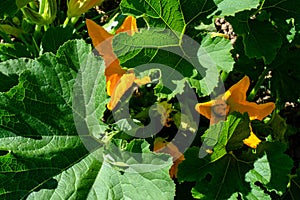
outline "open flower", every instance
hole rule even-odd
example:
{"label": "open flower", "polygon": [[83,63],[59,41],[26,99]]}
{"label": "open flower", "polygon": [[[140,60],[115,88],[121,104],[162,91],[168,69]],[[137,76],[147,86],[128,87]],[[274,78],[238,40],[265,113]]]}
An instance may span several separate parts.
{"label": "open flower", "polygon": [[[246,93],[250,85],[250,80],[248,76],[246,76],[242,79],[223,94],[219,96],[215,99],[208,102],[196,104],[195,109],[202,115],[209,119],[211,124],[219,123],[219,121],[224,120],[229,113],[236,111],[242,113],[247,112],[249,116],[250,120],[261,120],[271,113],[275,109],[275,104],[271,102],[263,104],[257,104],[253,102],[248,102],[246,99]],[[253,133],[250,126],[251,133],[249,137],[243,141],[247,145],[254,148],[261,142],[259,138]]]}
{"label": "open flower", "polygon": [[[135,83],[139,86],[150,82],[150,78],[145,76],[142,80],[135,77],[134,73],[130,73],[126,74],[127,70],[121,68],[119,61],[117,57],[113,52],[112,41],[114,35],[108,32],[102,27],[97,24],[91,20],[87,19],[86,22],[88,30],[89,35],[91,38],[94,46],[99,53],[102,57],[105,63],[106,67],[105,72],[106,80],[106,84],[107,94],[112,97],[110,102],[107,107],[111,110],[115,107],[124,93]],[[116,34],[122,32],[126,32],[130,35],[133,35],[137,30],[136,19],[132,16],[128,16],[124,21],[122,25],[116,30]]]}
{"label": "open flower", "polygon": [[68,9],[67,13],[68,17],[74,17],[79,16],[84,13],[86,12],[93,7],[94,7],[103,3],[104,0],[69,0],[67,4],[68,8]]}
{"label": "open flower", "polygon": [[165,153],[170,154],[173,158],[173,164],[169,171],[169,173],[171,178],[177,178],[178,166],[183,160],[185,160],[184,156],[172,142],[167,142],[162,138],[156,138],[154,142],[154,149],[152,149],[156,152]]}

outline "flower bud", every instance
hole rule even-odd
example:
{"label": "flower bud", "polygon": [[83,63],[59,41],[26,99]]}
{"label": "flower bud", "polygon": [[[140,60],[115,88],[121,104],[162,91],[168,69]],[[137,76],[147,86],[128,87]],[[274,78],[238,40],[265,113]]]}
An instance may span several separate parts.
{"label": "flower bud", "polygon": [[22,10],[23,13],[28,20],[29,22],[40,25],[48,25],[52,23],[56,17],[57,9],[56,0],[40,0],[42,1],[41,5],[43,6],[39,8],[40,10],[40,12],[36,12],[36,11],[28,7],[23,7]]}
{"label": "flower bud", "polygon": [[86,12],[93,7],[97,5],[98,5],[102,4],[104,0],[69,0],[68,3],[68,9],[67,13],[68,17],[74,17],[79,16],[84,13]]}
{"label": "flower bud", "polygon": [[27,7],[23,7],[25,8],[22,8],[22,11],[28,21],[34,24],[43,25],[44,25],[45,21],[44,23],[44,17],[43,19],[42,15],[35,11]]}
{"label": "flower bud", "polygon": [[56,0],[43,0],[45,1],[45,5],[42,12],[42,17],[43,15],[44,21],[45,21],[47,25],[52,23],[56,17],[57,9],[57,5]]}

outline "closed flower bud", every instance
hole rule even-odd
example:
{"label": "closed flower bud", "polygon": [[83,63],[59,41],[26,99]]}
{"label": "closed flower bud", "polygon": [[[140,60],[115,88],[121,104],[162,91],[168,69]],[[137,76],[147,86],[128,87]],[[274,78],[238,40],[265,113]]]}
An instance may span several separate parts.
{"label": "closed flower bud", "polygon": [[28,20],[30,22],[34,24],[43,25],[48,25],[52,23],[56,17],[57,9],[57,7],[56,0],[42,0],[42,7],[38,8],[40,9],[40,12],[36,12],[36,11],[28,7],[24,7],[21,9],[23,13]]}
{"label": "closed flower bud", "polygon": [[69,0],[68,3],[68,9],[67,13],[68,17],[74,17],[79,16],[84,13],[86,12],[93,7],[97,5],[101,5],[104,0]]}

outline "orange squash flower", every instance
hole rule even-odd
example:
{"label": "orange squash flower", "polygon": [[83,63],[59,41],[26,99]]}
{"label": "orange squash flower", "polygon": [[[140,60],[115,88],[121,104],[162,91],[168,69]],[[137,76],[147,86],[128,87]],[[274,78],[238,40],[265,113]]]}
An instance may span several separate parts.
{"label": "orange squash flower", "polygon": [[[209,119],[211,124],[215,124],[223,119],[230,113],[236,111],[242,113],[247,112],[249,116],[250,120],[261,120],[271,113],[275,109],[275,104],[271,102],[263,104],[257,104],[253,102],[248,102],[246,99],[246,93],[250,85],[250,80],[248,76],[246,76],[234,85],[223,94],[219,96],[215,99],[208,102],[196,104],[195,109],[202,115]],[[252,131],[251,126],[250,128],[251,132],[249,137],[243,141],[246,145],[252,148],[256,148],[261,141]]]}
{"label": "orange squash flower", "polygon": [[173,158],[173,164],[169,171],[169,173],[171,178],[177,178],[178,166],[183,160],[185,160],[184,156],[172,142],[167,142],[162,138],[156,138],[154,142],[154,149],[152,149],[156,152],[170,154]]}
{"label": "orange squash flower", "polygon": [[[150,78],[146,77],[143,79],[137,79],[133,73],[129,73],[128,75],[124,76],[127,71],[122,68],[118,59],[116,55],[114,54],[112,44],[113,35],[108,32],[102,27],[97,24],[91,20],[87,19],[86,22],[88,30],[88,33],[92,40],[93,45],[102,57],[105,63],[106,67],[105,72],[106,80],[106,84],[107,94],[111,97],[111,101],[108,105],[108,108],[111,110],[115,107],[121,97],[133,84],[133,83],[137,83],[138,85],[145,84],[150,82]],[[128,16],[124,21],[122,25],[117,29],[116,34],[122,32],[126,32],[130,35],[132,35],[139,30],[137,30],[136,19],[132,16]]]}

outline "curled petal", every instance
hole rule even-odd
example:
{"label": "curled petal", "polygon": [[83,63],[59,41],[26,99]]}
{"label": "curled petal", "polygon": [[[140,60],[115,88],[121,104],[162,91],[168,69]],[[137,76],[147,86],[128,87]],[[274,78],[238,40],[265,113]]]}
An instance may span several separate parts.
{"label": "curled petal", "polygon": [[173,158],[173,164],[169,172],[171,178],[176,178],[177,176],[178,169],[178,165],[185,159],[184,156],[172,142],[169,143],[163,140],[165,139],[161,138],[156,138],[154,142],[154,151],[157,152],[170,154]]}
{"label": "curled petal", "polygon": [[129,70],[128,73],[120,75],[116,74],[111,75],[109,80],[107,82],[107,88],[110,89],[106,91],[109,93],[107,94],[112,93],[111,99],[107,107],[109,108],[107,109],[113,110],[118,103],[119,101],[126,92],[134,83],[140,86],[147,83],[151,82],[150,77],[146,76],[141,79],[136,78],[134,72]]}
{"label": "curled petal", "polygon": [[116,86],[113,90],[113,91],[110,102],[109,103],[107,106],[109,110],[113,110],[115,107],[119,102],[121,98],[125,93],[132,85],[133,84],[135,79],[135,75],[132,73],[128,73],[130,74],[124,74],[116,84]]}
{"label": "curled petal", "polygon": [[247,112],[249,116],[250,120],[261,120],[267,116],[272,113],[272,112],[275,108],[275,104],[271,102],[263,104],[257,104],[253,102],[249,102],[245,101],[246,102],[238,102],[230,105],[230,112],[235,111],[237,111],[241,113]]}
{"label": "curled petal", "polygon": [[112,75],[107,77],[106,80],[106,87],[107,93],[110,97],[112,95],[115,88],[116,88],[117,84],[123,75],[124,74],[114,74]]}
{"label": "curled petal", "polygon": [[147,84],[151,82],[151,80],[149,76],[146,76],[140,79],[135,79],[134,83],[135,83],[139,86]]}
{"label": "curled petal", "polygon": [[250,134],[251,135],[247,138],[243,140],[244,144],[246,144],[248,146],[252,148],[256,148],[257,146],[261,141],[251,130]]}
{"label": "curled petal", "polygon": [[171,168],[170,169],[169,173],[171,178],[177,178],[178,169],[178,165],[183,161],[185,160],[184,155],[181,155],[179,158],[174,161],[173,160],[173,164]]}
{"label": "curled petal", "polygon": [[228,89],[225,93],[223,98],[225,98],[222,100],[228,101],[229,106],[230,105],[236,102],[245,101],[246,101],[246,93],[250,85],[250,80],[248,76],[245,76],[238,82]]}
{"label": "curled petal", "polygon": [[136,18],[135,18],[132,16],[127,16],[122,25],[117,29],[119,30],[116,30],[116,34],[120,33],[121,32],[126,32],[130,35],[132,35],[136,32],[138,31],[136,22]]}

